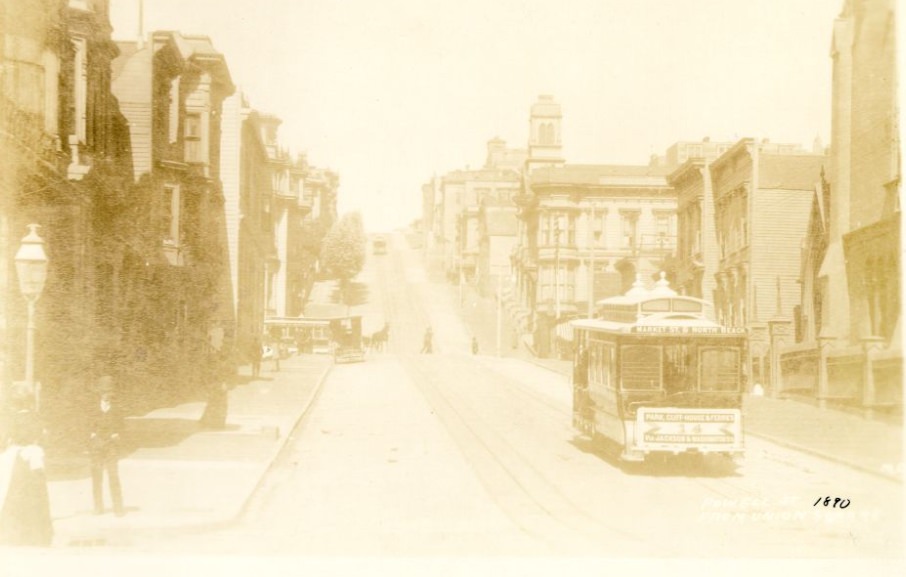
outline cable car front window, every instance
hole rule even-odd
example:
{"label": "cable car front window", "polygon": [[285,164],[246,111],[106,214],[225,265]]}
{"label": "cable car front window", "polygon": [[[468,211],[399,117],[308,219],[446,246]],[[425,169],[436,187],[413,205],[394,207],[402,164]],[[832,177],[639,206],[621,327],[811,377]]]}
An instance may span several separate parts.
{"label": "cable car front window", "polygon": [[701,349],[699,355],[701,368],[700,387],[701,392],[734,392],[739,390],[740,360],[740,353],[738,347],[709,347]]}

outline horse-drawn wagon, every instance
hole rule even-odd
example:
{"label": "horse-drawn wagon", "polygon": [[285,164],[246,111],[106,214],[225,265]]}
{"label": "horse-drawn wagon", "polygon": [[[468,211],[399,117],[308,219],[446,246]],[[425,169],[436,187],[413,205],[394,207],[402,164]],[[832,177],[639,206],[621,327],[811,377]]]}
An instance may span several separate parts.
{"label": "horse-drawn wagon", "polygon": [[336,363],[360,362],[364,361],[364,349],[362,343],[361,320],[361,316],[349,316],[344,318],[332,319],[330,322],[332,337],[334,345],[333,355]]}

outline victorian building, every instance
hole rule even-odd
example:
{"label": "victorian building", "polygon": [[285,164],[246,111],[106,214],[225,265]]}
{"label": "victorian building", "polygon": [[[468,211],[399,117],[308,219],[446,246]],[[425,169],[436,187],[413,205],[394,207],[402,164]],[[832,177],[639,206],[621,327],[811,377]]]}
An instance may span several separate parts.
{"label": "victorian building", "polygon": [[827,161],[826,156],[809,152],[796,145],[778,144],[746,138],[741,140],[709,166],[713,193],[715,228],[719,248],[714,303],[719,320],[728,326],[747,328],[749,333],[749,376],[751,380],[776,389],[779,383],[779,349],[791,342],[792,318],[801,298],[799,285],[802,244],[806,234],[812,198]]}
{"label": "victorian building", "polygon": [[521,193],[515,200],[518,207],[518,237],[512,258],[516,284],[516,315],[522,330],[530,333],[535,350],[541,357],[556,353],[556,336],[570,318],[592,315],[597,300],[626,292],[639,275],[648,279],[669,268],[676,241],[676,195],[666,177],[690,158],[714,154],[721,144],[707,142],[676,142],[661,156],[653,156],[646,165],[572,165],[565,162],[562,154],[560,105],[549,96],[541,96],[531,109],[529,121],[529,141]]}
{"label": "victorian building", "polygon": [[[176,32],[153,32],[147,41],[119,42],[120,54],[113,65],[113,90],[128,121],[134,185],[130,194],[141,210],[132,222],[133,240],[156,248],[144,254],[145,273],[135,279],[140,297],[131,309],[144,320],[130,337],[131,356],[146,358],[157,378],[176,388],[202,384],[207,367],[198,360],[210,358],[215,350],[233,346],[235,311],[232,305],[227,264],[229,260],[223,192],[220,177],[222,102],[235,91],[225,60],[207,37],[186,35]],[[179,374],[178,384],[171,376]]]}
{"label": "victorian building", "polygon": [[270,179],[269,192],[272,203],[264,205],[268,213],[265,219],[271,229],[274,247],[267,260],[265,279],[265,318],[301,317],[317,273],[321,239],[337,219],[336,203],[340,177],[335,172],[311,166],[303,154],[293,155],[279,144],[278,133],[281,120],[272,114],[258,116],[261,137],[267,156]]}
{"label": "victorian building", "polygon": [[29,2],[0,1],[0,61],[4,62],[0,83],[0,158],[4,164],[0,175],[0,375],[4,395],[10,392],[11,383],[21,380],[25,371],[26,304],[20,293],[13,260],[28,223],[38,224],[48,261],[46,283],[37,304],[35,377],[42,385],[42,412],[83,395],[103,360],[112,371],[110,352],[128,326],[128,312],[114,268],[133,253],[128,242],[119,235],[130,202],[126,190],[129,166],[125,124],[110,89],[110,63],[119,51],[111,39],[107,0],[52,0]]}
{"label": "victorian building", "polygon": [[672,269],[674,276],[673,287],[681,294],[714,301],[715,277],[719,251],[714,223],[714,205],[710,174],[710,163],[733,145],[729,142],[711,142],[707,138],[688,151],[687,159],[668,176],[668,183],[674,189],[677,199],[677,222],[676,251]]}
{"label": "victorian building", "polygon": [[521,188],[521,165],[525,157],[525,151],[508,148],[502,139],[495,138],[488,141],[486,161],[482,168],[457,170],[432,179],[423,186],[423,219],[430,223],[430,232],[428,240],[429,254],[441,263],[449,279],[455,281],[461,278],[463,282],[468,282],[487,290],[488,285],[494,283],[492,276],[509,272],[483,261],[482,245],[486,240],[481,236],[484,229],[482,205],[485,201],[500,207],[508,206],[515,210],[513,199]]}
{"label": "victorian building", "polygon": [[652,277],[667,267],[667,259],[675,247],[675,196],[666,179],[671,167],[660,165],[566,165],[537,168],[526,179],[531,194],[520,201],[521,241],[515,254],[518,299],[522,309],[528,312],[527,328],[532,330],[536,351],[543,357],[553,352],[553,339],[557,326],[572,318],[592,314],[595,301],[626,292],[639,274],[644,278]]}
{"label": "victorian building", "polygon": [[235,319],[234,333],[236,342],[245,350],[249,340],[264,333],[267,263],[275,258],[276,252],[272,214],[274,207],[271,167],[265,142],[263,115],[250,107],[247,97],[238,91],[224,101],[222,125],[221,176],[224,195],[224,209],[229,257],[228,270],[232,311]]}

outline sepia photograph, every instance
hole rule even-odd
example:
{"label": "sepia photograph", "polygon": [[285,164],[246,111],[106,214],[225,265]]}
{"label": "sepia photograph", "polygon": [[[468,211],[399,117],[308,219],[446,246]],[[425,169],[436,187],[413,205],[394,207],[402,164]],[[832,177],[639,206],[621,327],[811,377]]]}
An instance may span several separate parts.
{"label": "sepia photograph", "polygon": [[905,569],[900,104],[902,6],[891,0],[0,0],[0,575],[95,574],[102,567],[131,575],[266,574],[506,575],[707,573],[896,574]]}

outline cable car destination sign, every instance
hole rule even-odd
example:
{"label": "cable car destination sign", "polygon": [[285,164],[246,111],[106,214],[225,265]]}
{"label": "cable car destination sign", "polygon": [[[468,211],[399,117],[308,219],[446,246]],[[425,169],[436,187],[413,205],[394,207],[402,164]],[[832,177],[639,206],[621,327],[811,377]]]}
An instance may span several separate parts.
{"label": "cable car destination sign", "polygon": [[663,448],[678,444],[708,444],[717,445],[734,444],[741,441],[740,427],[741,423],[739,410],[682,409],[645,407],[638,410],[637,417],[637,431],[642,442],[650,448]]}
{"label": "cable car destination sign", "polygon": [[746,329],[738,327],[711,327],[689,326],[635,326],[630,329],[630,333],[639,334],[681,335],[746,335]]}

